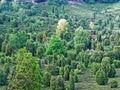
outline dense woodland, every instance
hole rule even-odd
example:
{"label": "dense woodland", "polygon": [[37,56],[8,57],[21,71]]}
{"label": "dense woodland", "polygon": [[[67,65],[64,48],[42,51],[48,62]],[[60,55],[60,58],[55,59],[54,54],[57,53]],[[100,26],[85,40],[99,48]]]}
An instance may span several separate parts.
{"label": "dense woodland", "polygon": [[[8,0],[1,0],[0,7],[0,90],[61,90],[114,90],[112,88],[117,88],[115,90],[120,90],[120,82],[118,82],[120,75],[119,71],[120,65],[120,14],[119,9],[114,9],[110,6],[118,4],[120,6],[119,0],[83,0],[81,1],[85,3],[80,3],[81,0],[77,1],[79,5],[71,5],[65,0],[34,0],[38,3],[37,5],[31,2],[19,2],[16,0],[12,1]],[[95,3],[93,4],[86,4],[88,3]],[[76,0],[70,0],[74,2]]]}

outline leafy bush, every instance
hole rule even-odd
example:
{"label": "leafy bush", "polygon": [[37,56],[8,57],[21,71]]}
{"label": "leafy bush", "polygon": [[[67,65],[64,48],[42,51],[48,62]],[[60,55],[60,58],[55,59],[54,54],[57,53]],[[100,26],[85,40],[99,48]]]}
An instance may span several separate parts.
{"label": "leafy bush", "polygon": [[0,86],[3,86],[7,84],[7,79],[2,71],[0,69]]}
{"label": "leafy bush", "polygon": [[110,59],[109,57],[105,57],[102,59],[101,66],[101,67],[107,76],[108,76],[108,72],[109,73],[111,68]]}
{"label": "leafy bush", "polygon": [[60,75],[56,77],[54,76],[52,76],[50,82],[50,88],[53,90],[65,90],[64,83],[64,81],[61,75]]}
{"label": "leafy bush", "polygon": [[110,86],[111,88],[115,88],[118,87],[118,82],[114,80],[110,82]]}
{"label": "leafy bush", "polygon": [[96,82],[100,85],[104,85],[107,84],[108,80],[108,78],[104,71],[101,69],[99,69],[96,73],[95,80],[96,78]]}
{"label": "leafy bush", "polygon": [[66,51],[66,48],[63,42],[60,38],[56,36],[52,36],[50,40],[50,42],[47,48],[46,49],[45,55],[51,55],[55,53],[59,54],[59,55],[63,54],[64,55]]}
{"label": "leafy bush", "polygon": [[74,76],[74,72],[72,70],[70,73],[70,89],[68,90],[75,90],[75,83]]}
{"label": "leafy bush", "polygon": [[95,75],[96,73],[100,68],[100,63],[94,63],[96,62],[92,63],[91,68],[92,73]]}
{"label": "leafy bush", "polygon": [[74,79],[75,83],[78,82],[78,78],[77,73],[74,72]]}
{"label": "leafy bush", "polygon": [[120,60],[114,60],[113,63],[115,67],[116,68],[120,68]]}
{"label": "leafy bush", "polygon": [[65,90],[64,81],[62,77],[63,76],[58,75],[60,76],[57,76],[56,81],[56,89],[54,90]]}
{"label": "leafy bush", "polygon": [[55,90],[56,86],[55,83],[56,85],[56,77],[54,76],[52,76],[50,82],[50,88],[53,90]]}
{"label": "leafy bush", "polygon": [[110,71],[108,73],[108,77],[113,78],[111,77],[115,77],[116,72],[115,67],[111,66]]}
{"label": "leafy bush", "polygon": [[45,86],[50,86],[50,84],[51,74],[48,72],[44,72],[43,77],[43,82]]}
{"label": "leafy bush", "polygon": [[75,73],[78,75],[78,74],[82,74],[82,71],[78,69],[75,69],[74,72]]}
{"label": "leafy bush", "polygon": [[70,70],[68,65],[67,64],[64,68],[64,78],[65,80],[69,80],[69,74]]}

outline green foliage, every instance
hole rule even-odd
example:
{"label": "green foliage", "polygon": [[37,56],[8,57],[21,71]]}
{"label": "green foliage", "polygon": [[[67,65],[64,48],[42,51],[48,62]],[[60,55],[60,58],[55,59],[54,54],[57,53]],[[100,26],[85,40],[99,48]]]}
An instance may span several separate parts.
{"label": "green foliage", "polygon": [[113,63],[115,67],[116,68],[120,68],[120,60],[114,60]]}
{"label": "green foliage", "polygon": [[71,61],[74,60],[75,60],[76,55],[76,51],[74,50],[67,50],[67,58],[71,60]]}
{"label": "green foliage", "polygon": [[104,85],[107,84],[108,80],[108,78],[104,71],[101,69],[99,69],[96,73],[95,80],[96,78],[96,82],[100,85]]}
{"label": "green foliage", "polygon": [[73,69],[70,73],[70,83],[69,81],[70,85],[70,89],[68,90],[75,90],[75,85],[74,74]]}
{"label": "green foliage", "polygon": [[76,69],[75,68],[74,73],[78,74],[76,75],[82,74],[82,71],[78,69]]}
{"label": "green foliage", "polygon": [[77,53],[77,54],[82,51],[84,51],[86,47],[85,48],[85,43],[81,43],[79,44],[75,44],[75,49]]}
{"label": "green foliage", "polygon": [[78,81],[78,76],[76,72],[74,72],[74,80],[76,84]]}
{"label": "green foliage", "polygon": [[64,83],[64,79],[63,81],[62,75],[61,77],[60,75],[56,77],[52,76],[50,82],[50,88],[53,90],[65,90]]}
{"label": "green foliage", "polygon": [[6,76],[8,76],[8,75],[10,72],[10,67],[9,63],[5,63],[3,67],[3,70]]}
{"label": "green foliage", "polygon": [[37,90],[42,89],[41,78],[40,69],[38,63],[37,63],[35,58],[33,57],[31,53],[27,53],[25,49],[21,49],[18,51],[17,58],[17,64],[15,69],[12,75],[13,76],[9,78],[9,81],[8,90],[18,89],[21,90],[25,89],[28,90],[32,90],[30,89],[34,90]]}
{"label": "green foliage", "polygon": [[15,49],[19,49],[24,47],[26,45],[26,41],[27,39],[25,33],[21,32],[17,32],[19,33],[13,34],[11,35],[10,38],[9,42],[8,42],[11,47]]}
{"label": "green foliage", "polygon": [[4,74],[2,70],[0,70],[0,86],[8,85],[7,84],[7,79]]}
{"label": "green foliage", "polygon": [[94,63],[96,62],[92,63],[91,68],[92,73],[95,75],[96,75],[96,73],[100,68],[100,63]]}
{"label": "green foliage", "polygon": [[[91,89],[95,88],[104,90],[104,88],[108,89],[108,84],[104,87],[98,87],[94,84],[92,86],[87,84],[93,81],[94,75],[96,75],[100,68],[102,69],[104,73],[98,75],[103,78],[99,79],[103,83],[104,74],[105,72],[105,77],[114,77],[116,72],[114,66],[118,68],[120,67],[120,62],[119,64],[120,56],[120,37],[119,32],[120,14],[119,16],[120,11],[118,10],[119,6],[119,2],[114,4],[99,4],[104,2],[108,3],[109,2],[113,2],[113,0],[71,0],[72,1],[66,0],[48,0],[48,5],[46,0],[34,0],[35,2],[40,3],[39,5],[29,2],[31,0],[13,0],[13,2],[8,2],[9,0],[1,0],[0,11],[0,55],[0,68],[3,68],[2,73],[0,76],[4,78],[0,79],[2,84],[5,83],[3,87],[7,87],[7,83],[2,80],[5,79],[6,82],[9,74],[9,82],[8,89],[14,90],[15,89],[24,90],[22,89],[29,90],[63,90],[66,88],[66,90],[75,90],[83,88],[82,83],[85,80],[85,89]],[[22,47],[26,47],[27,51],[20,52],[20,54],[15,54],[19,48],[24,48]],[[70,5],[72,4],[65,5],[69,1],[71,4],[80,2],[82,5]],[[89,65],[91,65],[91,70],[94,74],[91,76],[90,72]],[[43,88],[36,88],[40,85],[40,87],[43,82]],[[78,82],[78,77],[81,82],[76,84],[74,83]],[[39,65],[33,63],[38,63],[35,61],[39,61]],[[117,69],[117,74],[119,74],[119,69]],[[37,68],[41,67],[42,71],[38,69]],[[91,5],[86,3],[93,3]],[[42,73],[43,78],[40,77]],[[73,71],[74,75],[71,74]],[[114,0],[115,2],[119,0]],[[42,2],[46,1],[46,3]],[[17,4],[15,8],[15,4]],[[56,35],[58,36],[51,36]]]}
{"label": "green foliage", "polygon": [[84,43],[85,45],[85,47],[89,47],[90,42],[90,38],[88,32],[82,29],[84,28],[80,27],[75,31],[74,43],[75,47],[78,43],[79,44],[83,43],[82,44]]}
{"label": "green foliage", "polygon": [[118,86],[118,82],[116,80],[112,80],[110,83],[110,87],[113,88],[117,88]]}
{"label": "green foliage", "polygon": [[80,70],[83,71],[86,69],[85,65],[81,60],[80,62]]}
{"label": "green foliage", "polygon": [[47,64],[49,65],[45,65],[45,70],[52,74],[53,75],[58,75],[59,73],[59,68],[54,64]]}
{"label": "green foliage", "polygon": [[38,46],[38,47],[36,51],[36,56],[40,58],[42,57],[44,52],[44,48],[42,46]]}
{"label": "green foliage", "polygon": [[31,54],[32,52],[32,55],[35,55],[36,50],[35,49],[34,41],[32,39],[28,40],[27,39],[26,46],[27,52],[28,50]]}
{"label": "green foliage", "polygon": [[64,68],[64,80],[69,80],[69,76],[70,70],[68,65],[67,64]]}
{"label": "green foliage", "polygon": [[56,90],[56,77],[54,76],[52,76],[50,80],[50,87],[52,90]]}
{"label": "green foliage", "polygon": [[77,63],[76,61],[71,61],[71,69],[76,69]]}
{"label": "green foliage", "polygon": [[109,57],[105,57],[102,59],[101,66],[101,67],[107,76],[108,76],[108,74],[110,71],[111,67],[110,62],[110,58]]}
{"label": "green foliage", "polygon": [[12,54],[12,50],[13,51],[11,46],[8,44],[7,43],[5,52],[7,56],[13,55]]}
{"label": "green foliage", "polygon": [[56,53],[60,55],[63,54],[64,55],[66,51],[66,49],[64,45],[63,41],[56,36],[52,36],[50,40],[50,42],[47,48],[46,49],[45,55],[53,55],[51,54]]}
{"label": "green foliage", "polygon": [[2,43],[3,41],[2,36],[0,36],[0,50],[1,52]]}
{"label": "green foliage", "polygon": [[7,41],[6,40],[2,42],[1,52],[2,51],[3,52],[7,51],[6,50]]}
{"label": "green foliage", "polygon": [[54,90],[65,90],[64,80],[63,80],[62,76],[58,75],[60,76],[57,76],[56,81],[56,89]]}
{"label": "green foliage", "polygon": [[76,59],[80,61],[81,62],[82,61],[87,69],[89,62],[90,61],[89,56],[87,52],[80,52],[77,57]]}
{"label": "green foliage", "polygon": [[64,67],[60,67],[59,70],[59,76],[60,74],[63,78],[64,76]]}
{"label": "green foliage", "polygon": [[113,65],[112,67],[111,65],[110,70],[108,73],[108,77],[112,78],[115,77],[116,73],[115,67]]}
{"label": "green foliage", "polygon": [[52,5],[56,5],[59,6],[65,4],[67,4],[67,0],[58,0],[60,1],[56,0],[48,0],[48,4]]}
{"label": "green foliage", "polygon": [[50,84],[51,74],[50,73],[45,71],[43,75],[43,83],[45,86],[46,87],[50,86]]}

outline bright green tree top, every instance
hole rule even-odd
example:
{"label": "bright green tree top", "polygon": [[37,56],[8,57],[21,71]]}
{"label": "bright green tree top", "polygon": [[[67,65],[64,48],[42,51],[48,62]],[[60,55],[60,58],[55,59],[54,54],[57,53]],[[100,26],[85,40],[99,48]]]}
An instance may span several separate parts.
{"label": "bright green tree top", "polygon": [[45,55],[51,55],[55,53],[60,54],[65,54],[66,50],[66,49],[62,40],[56,36],[52,36],[50,40],[50,42],[47,48],[46,49]]}

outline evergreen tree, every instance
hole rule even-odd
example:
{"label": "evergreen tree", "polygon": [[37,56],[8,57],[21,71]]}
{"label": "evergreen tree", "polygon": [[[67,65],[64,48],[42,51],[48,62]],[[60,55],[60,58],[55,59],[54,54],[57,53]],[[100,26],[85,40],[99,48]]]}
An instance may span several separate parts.
{"label": "evergreen tree", "polygon": [[70,83],[69,81],[70,85],[70,90],[75,90],[75,85],[74,74],[73,69],[70,73]]}
{"label": "evergreen tree", "polygon": [[90,38],[88,32],[83,30],[84,29],[80,26],[75,32],[74,42],[75,48],[77,44],[83,44],[84,42],[85,46],[85,47],[89,47],[90,43]]}
{"label": "evergreen tree", "polygon": [[104,71],[101,69],[99,69],[96,73],[95,80],[96,78],[96,82],[100,85],[104,85],[107,84],[108,80],[108,78]]}
{"label": "evergreen tree", "polygon": [[26,49],[21,49],[18,51],[17,58],[17,64],[13,73],[11,77],[9,77],[9,81],[8,90],[40,90],[42,89],[41,80],[41,74],[40,69],[38,63],[37,63],[35,58],[33,57],[31,53],[27,53]]}

